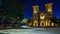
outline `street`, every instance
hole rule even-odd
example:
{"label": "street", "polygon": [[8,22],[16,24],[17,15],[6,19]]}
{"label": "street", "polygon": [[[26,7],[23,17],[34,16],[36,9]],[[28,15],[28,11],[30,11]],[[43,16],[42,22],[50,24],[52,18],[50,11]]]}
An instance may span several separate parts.
{"label": "street", "polygon": [[60,28],[35,28],[31,29],[8,29],[0,30],[0,34],[60,34]]}

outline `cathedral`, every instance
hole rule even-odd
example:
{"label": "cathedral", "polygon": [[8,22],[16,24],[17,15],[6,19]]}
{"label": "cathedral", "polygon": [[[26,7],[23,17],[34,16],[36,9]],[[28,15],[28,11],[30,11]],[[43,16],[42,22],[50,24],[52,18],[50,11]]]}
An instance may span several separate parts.
{"label": "cathedral", "polygon": [[29,26],[33,25],[35,27],[43,27],[50,26],[54,26],[55,24],[50,20],[53,19],[54,16],[53,13],[52,7],[53,3],[47,3],[49,4],[45,4],[46,10],[44,11],[39,11],[39,6],[38,5],[32,6],[33,10],[33,16],[32,21],[33,22],[29,23]]}
{"label": "cathedral", "polygon": [[51,23],[51,19],[53,19],[53,12],[52,7],[53,3],[47,3],[49,4],[45,4],[46,10],[46,11],[41,12],[43,11],[39,11],[39,6],[37,5],[33,6],[33,22],[34,24],[32,25],[37,27],[38,25],[43,26],[53,26],[54,25],[52,21]]}

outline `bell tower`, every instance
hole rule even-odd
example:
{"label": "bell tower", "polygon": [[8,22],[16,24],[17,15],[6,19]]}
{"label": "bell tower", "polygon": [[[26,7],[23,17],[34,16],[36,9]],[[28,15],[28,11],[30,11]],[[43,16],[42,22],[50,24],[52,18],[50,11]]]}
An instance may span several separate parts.
{"label": "bell tower", "polygon": [[33,7],[33,26],[38,27],[38,17],[39,7],[40,6],[36,5],[31,7]]}
{"label": "bell tower", "polygon": [[47,15],[48,18],[53,18],[53,12],[52,7],[53,3],[47,3],[49,4],[45,4]]}
{"label": "bell tower", "polygon": [[46,10],[48,13],[53,14],[52,11],[52,7],[53,3],[47,3],[49,4],[45,4]]}

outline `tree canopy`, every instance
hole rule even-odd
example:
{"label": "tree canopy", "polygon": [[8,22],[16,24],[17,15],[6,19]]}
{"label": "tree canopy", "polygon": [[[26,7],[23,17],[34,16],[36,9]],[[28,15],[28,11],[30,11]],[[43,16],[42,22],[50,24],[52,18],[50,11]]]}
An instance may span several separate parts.
{"label": "tree canopy", "polygon": [[22,18],[24,14],[24,11],[25,3],[20,2],[17,0],[6,0],[2,1],[3,0],[0,1],[1,3],[0,4],[0,8],[4,9],[1,11],[5,11],[4,10],[8,13],[5,14],[10,17],[11,16],[16,16],[14,17],[18,16],[16,17],[20,16],[18,17]]}

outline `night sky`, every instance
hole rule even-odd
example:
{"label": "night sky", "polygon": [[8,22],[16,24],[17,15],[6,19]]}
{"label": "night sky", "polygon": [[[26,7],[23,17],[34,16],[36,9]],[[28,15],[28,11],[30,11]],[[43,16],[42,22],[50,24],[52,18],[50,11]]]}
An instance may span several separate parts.
{"label": "night sky", "polygon": [[46,11],[45,8],[46,10],[45,5],[45,4],[49,3],[53,3],[53,12],[55,17],[56,15],[56,18],[60,18],[60,0],[19,0],[17,1],[21,2],[25,4],[24,11],[24,17],[27,18],[32,18],[32,13],[33,11],[32,6],[37,5],[39,5],[39,10],[42,11]]}
{"label": "night sky", "polygon": [[39,5],[39,10],[41,11],[45,11],[46,7],[45,9],[45,4],[49,3],[53,3],[53,12],[55,17],[56,15],[56,18],[60,18],[60,0],[18,0],[21,2],[25,3],[26,5],[24,9],[24,17],[27,18],[32,18],[32,6],[37,5]]}

